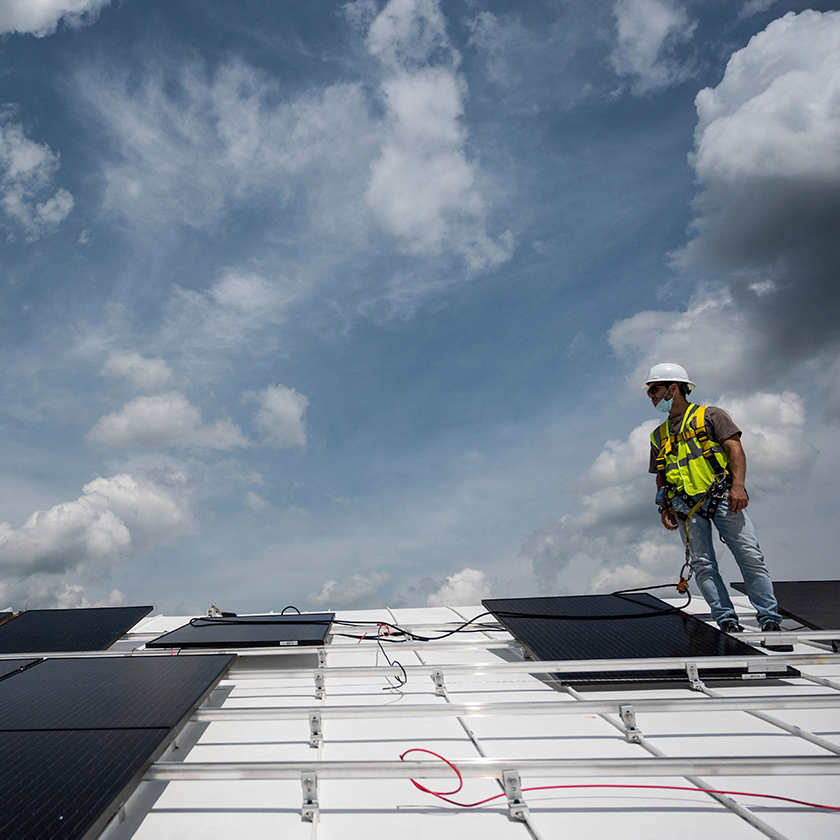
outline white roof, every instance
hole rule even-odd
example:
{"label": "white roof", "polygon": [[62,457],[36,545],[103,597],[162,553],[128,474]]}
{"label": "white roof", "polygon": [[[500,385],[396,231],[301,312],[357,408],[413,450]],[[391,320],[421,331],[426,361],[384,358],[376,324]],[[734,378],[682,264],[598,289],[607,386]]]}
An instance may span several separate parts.
{"label": "white roof", "polygon": [[[439,642],[385,645],[388,656],[405,666],[409,682],[398,690],[388,690],[390,669],[376,641],[332,637],[320,666],[317,647],[244,654],[179,736],[178,745],[152,767],[128,803],[122,821],[114,819],[102,837],[153,840],[217,837],[393,840],[611,837],[750,838],[762,837],[823,838],[840,834],[840,814],[774,800],[735,795],[722,799],[703,793],[661,789],[588,787],[529,791],[528,787],[612,784],[711,788],[769,794],[840,806],[840,665],[823,633],[796,642],[794,654],[803,679],[749,680],[710,689],[634,685],[606,690],[572,689],[528,673],[518,646],[506,632],[457,634]],[[398,756],[411,748],[434,751],[473,774],[518,771],[528,812],[513,820],[505,796],[475,809],[452,806],[414,788]],[[428,630],[483,613],[481,606],[336,613],[343,620],[378,620]],[[186,619],[146,618],[116,647],[135,647]],[[451,792],[456,785],[451,770],[427,754],[415,753],[406,757],[444,775],[418,780],[432,789]],[[499,781],[470,777],[452,798],[467,804],[501,793]],[[304,820],[302,776],[317,779],[317,812],[312,820]],[[735,699],[745,709],[714,710],[719,698]],[[316,675],[324,674],[325,694],[316,698]],[[515,714],[504,713],[495,704],[517,704]],[[601,760],[619,760],[601,776]],[[748,603],[739,601],[739,616],[750,616]],[[756,770],[744,766],[752,756],[762,761]],[[651,708],[672,700],[672,711]],[[501,761],[482,769],[481,758]],[[690,773],[692,760],[703,772]]]}

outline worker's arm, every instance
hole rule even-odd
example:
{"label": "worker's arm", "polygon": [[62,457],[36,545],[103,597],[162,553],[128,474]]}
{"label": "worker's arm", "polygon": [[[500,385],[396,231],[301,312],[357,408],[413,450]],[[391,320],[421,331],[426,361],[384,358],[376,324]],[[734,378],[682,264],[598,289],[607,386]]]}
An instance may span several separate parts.
{"label": "worker's arm", "polygon": [[728,466],[732,479],[732,486],[730,490],[728,506],[731,513],[736,514],[748,507],[748,496],[745,488],[746,458],[740,439],[740,434],[721,442],[729,458]]}
{"label": "worker's arm", "polygon": [[[665,528],[669,530],[676,530],[678,526],[675,518],[666,505],[662,505],[660,509],[661,521]],[[664,485],[664,481],[658,472],[656,475],[656,481],[657,491],[661,489]]]}

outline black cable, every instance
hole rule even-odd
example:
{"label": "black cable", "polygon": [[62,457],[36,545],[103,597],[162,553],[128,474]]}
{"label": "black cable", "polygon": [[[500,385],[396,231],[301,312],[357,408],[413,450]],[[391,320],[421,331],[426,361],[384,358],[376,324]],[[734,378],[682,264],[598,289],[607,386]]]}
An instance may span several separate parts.
{"label": "black cable", "polygon": [[382,640],[381,633],[377,633],[377,643],[388,665],[392,667],[399,667],[402,673],[402,677],[396,674],[393,678],[397,681],[397,686],[388,685],[381,690],[398,690],[407,683],[407,674],[405,669],[399,661],[390,659],[381,643]]}
{"label": "black cable", "polygon": [[285,615],[287,609],[294,609],[298,615],[301,615],[301,611],[295,606],[293,605],[289,605],[285,607],[284,607],[282,611],[281,610],[281,615]]}

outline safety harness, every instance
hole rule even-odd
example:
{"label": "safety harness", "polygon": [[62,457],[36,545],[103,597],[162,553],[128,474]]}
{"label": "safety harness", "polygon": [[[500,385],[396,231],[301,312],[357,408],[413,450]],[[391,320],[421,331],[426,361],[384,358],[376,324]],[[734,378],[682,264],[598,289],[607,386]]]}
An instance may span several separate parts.
{"label": "safety harness", "polygon": [[[692,405],[687,410],[679,433],[671,435],[667,419],[651,436],[654,446],[659,445],[655,461],[655,468],[662,481],[669,499],[680,498],[690,507],[688,513],[684,514],[668,506],[671,512],[686,523],[685,550],[685,561],[680,573],[680,580],[677,586],[678,591],[685,592],[693,571],[690,561],[690,548],[689,531],[691,518],[696,514],[706,519],[712,519],[731,484],[726,458],[721,459],[705,428],[705,407]],[[667,468],[669,460],[679,459],[679,444],[695,440],[701,450],[697,457],[702,455],[711,470],[711,480],[704,492],[692,494],[667,479]]]}
{"label": "safety harness", "polygon": [[[705,425],[705,406],[690,405],[687,410],[679,433],[671,435],[667,419],[652,435],[652,440],[658,447],[655,463],[655,467],[669,498],[681,498],[690,508],[688,515],[673,511],[679,518],[684,519],[696,513],[706,519],[712,519],[731,482],[725,456],[721,458],[713,441],[709,438]],[[711,471],[711,480],[704,492],[692,494],[668,480],[667,467],[669,459],[678,458],[679,444],[695,440],[701,449],[701,453]]]}

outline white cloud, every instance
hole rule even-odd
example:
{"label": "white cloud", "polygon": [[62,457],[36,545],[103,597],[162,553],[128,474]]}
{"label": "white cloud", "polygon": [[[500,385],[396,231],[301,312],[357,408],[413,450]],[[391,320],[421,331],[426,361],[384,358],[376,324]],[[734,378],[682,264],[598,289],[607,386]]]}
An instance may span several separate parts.
{"label": "white cloud", "polygon": [[272,509],[273,505],[261,495],[253,491],[247,491],[245,495],[245,501],[249,508],[256,514],[261,514]]}
{"label": "white cloud", "polygon": [[465,258],[470,267],[477,270],[506,261],[512,253],[512,235],[508,232],[496,242],[487,235],[488,207],[477,183],[480,173],[477,164],[466,157],[465,148],[467,133],[462,121],[466,84],[456,70],[460,58],[447,39],[445,21],[437,0],[391,0],[369,27],[367,48],[382,64],[385,77],[380,88],[386,114],[382,152],[372,166],[366,200],[383,229],[400,239],[411,254],[437,255],[447,246]]}
{"label": "white cloud", "polygon": [[106,206],[141,229],[160,230],[174,222],[201,229],[213,228],[229,211],[263,207],[272,219],[292,198],[310,205],[309,224],[336,224],[336,206],[342,219],[337,228],[357,229],[344,192],[355,181],[359,182],[373,148],[368,104],[360,84],[338,84],[305,92],[292,101],[279,102],[279,83],[240,61],[230,61],[211,75],[200,65],[186,65],[147,76],[139,86],[91,71],[77,77],[79,91],[120,152],[106,168]]}
{"label": "white cloud", "polygon": [[306,599],[307,603],[314,606],[331,608],[335,607],[364,606],[370,606],[375,599],[376,594],[379,590],[390,578],[390,574],[386,572],[373,571],[368,574],[356,574],[340,582],[333,580],[326,580],[320,592],[310,592]]}
{"label": "white cloud", "polygon": [[107,357],[100,372],[102,376],[127,379],[135,390],[152,391],[158,391],[168,384],[172,377],[172,372],[166,361],[160,358],[147,359],[135,352],[112,351]]}
{"label": "white cloud", "polygon": [[[109,578],[114,562],[128,559],[152,546],[169,543],[194,530],[188,482],[182,473],[159,474],[155,480],[137,478],[127,474],[98,478],[83,487],[83,494],[75,501],[59,504],[48,510],[34,512],[19,529],[6,522],[0,523],[0,603],[22,602],[31,597],[35,606],[77,606],[86,604],[85,587],[78,581],[100,585]],[[125,601],[122,594],[114,590],[105,600]]]}
{"label": "white cloud", "polygon": [[128,402],[118,411],[102,417],[87,435],[88,442],[99,446],[151,448],[174,446],[190,446],[224,450],[249,446],[241,431],[233,422],[225,417],[204,425],[201,409],[191,404],[182,393],[175,391],[155,396],[140,396]]}
{"label": "white cloud", "polygon": [[730,272],[723,282],[750,329],[775,349],[767,360],[778,368],[820,358],[835,359],[839,343],[835,313],[840,305],[840,288],[836,281],[836,268],[840,260],[840,111],[840,12],[807,11],[778,18],[731,57],[719,86],[702,90],[696,98],[698,116],[694,153],[690,157],[703,191],[696,197],[692,241],[674,257],[677,266]]}
{"label": "white cloud", "polygon": [[787,392],[780,394],[756,393],[743,397],[722,397],[716,402],[734,417],[743,434],[742,439],[748,455],[748,484],[761,490],[777,490],[800,486],[812,469],[818,457],[818,451],[809,441],[805,430],[806,412],[802,399],[796,393]]}
{"label": "white cloud", "polygon": [[258,392],[249,392],[245,397],[260,404],[260,408],[254,415],[254,423],[265,437],[265,444],[278,448],[287,448],[297,446],[306,447],[307,439],[304,417],[309,401],[307,397],[299,393],[293,388],[289,388],[282,385],[272,385]]}
{"label": "white cloud", "polygon": [[180,355],[183,366],[194,368],[210,368],[216,376],[220,365],[231,365],[230,354],[247,348],[254,355],[272,347],[276,339],[275,335],[266,335],[267,328],[281,324],[286,319],[288,308],[299,293],[297,288],[282,278],[270,281],[258,274],[230,270],[204,291],[188,290],[176,286],[166,308],[165,322],[157,341],[170,354]]}
{"label": "white cloud", "polygon": [[696,24],[689,20],[686,10],[672,0],[618,0],[613,8],[617,23],[617,42],[610,58],[617,74],[632,77],[634,93],[641,94],[660,90],[685,79],[689,74],[687,66],[674,58],[673,51],[678,44],[691,40]]}
{"label": "white cloud", "polygon": [[475,605],[480,604],[482,600],[491,596],[491,582],[487,580],[485,572],[467,567],[460,572],[448,577],[446,582],[437,591],[428,596],[426,605],[433,607],[446,606]]}
{"label": "white cloud", "polygon": [[674,359],[684,366],[698,386],[697,394],[754,387],[772,377],[777,371],[767,338],[750,325],[748,312],[734,301],[729,291],[725,289],[700,290],[682,311],[644,311],[616,323],[609,332],[609,343],[619,355],[630,360],[633,366],[629,379],[630,389],[641,387],[652,365]]}
{"label": "white cloud", "polygon": [[701,183],[708,184],[731,180],[746,181],[754,179],[829,179],[840,182],[840,112],[836,105],[840,87],[840,13],[806,11],[798,15],[790,13],[772,23],[729,59],[723,79],[716,88],[704,88],[696,96],[698,122],[695,132],[696,150],[691,160]]}
{"label": "white cloud", "polygon": [[28,33],[40,37],[54,33],[59,23],[64,20],[65,24],[74,28],[93,23],[103,7],[109,4],[112,0],[4,0],[0,5],[0,33]]}
{"label": "white cloud", "polygon": [[59,167],[59,155],[44,144],[39,144],[26,137],[22,125],[14,121],[15,109],[7,107],[0,110],[0,205],[12,231],[21,230],[28,240],[34,240],[56,228],[70,213],[74,204],[73,196],[66,190],[58,189],[51,197],[52,180]]}

